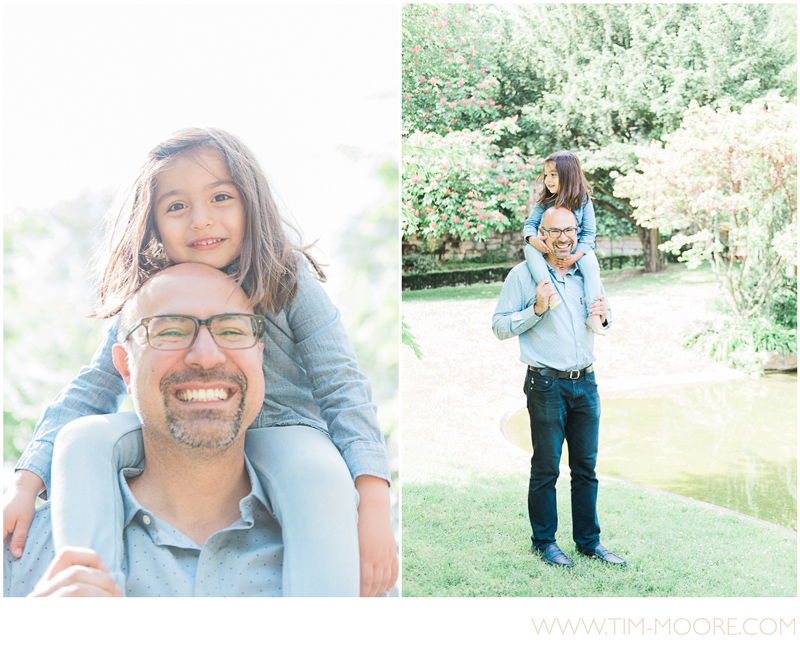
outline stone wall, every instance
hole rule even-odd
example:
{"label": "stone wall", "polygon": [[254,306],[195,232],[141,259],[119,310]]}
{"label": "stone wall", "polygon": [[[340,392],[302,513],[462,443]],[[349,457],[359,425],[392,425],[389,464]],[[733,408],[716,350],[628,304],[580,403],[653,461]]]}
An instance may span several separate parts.
{"label": "stone wall", "polygon": [[[453,236],[438,239],[428,240],[426,248],[422,239],[415,235],[402,241],[402,255],[417,253],[425,253],[433,255],[442,261],[472,259],[490,251],[511,261],[524,259],[523,247],[524,243],[521,233],[514,231],[507,231],[503,233],[492,233],[483,241],[461,240]],[[597,238],[595,251],[598,256],[627,255],[642,255],[641,241],[635,235],[621,238]]]}

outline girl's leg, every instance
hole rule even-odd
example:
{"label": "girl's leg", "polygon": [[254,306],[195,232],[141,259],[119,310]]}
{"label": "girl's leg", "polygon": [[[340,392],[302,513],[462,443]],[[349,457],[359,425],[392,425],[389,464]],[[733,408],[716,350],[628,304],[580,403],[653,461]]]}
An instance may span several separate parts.
{"label": "girl's leg", "polygon": [[605,335],[605,331],[601,325],[599,317],[591,315],[589,311],[590,306],[594,303],[596,297],[602,295],[599,263],[594,251],[585,254],[578,260],[577,265],[581,272],[584,278],[584,288],[585,292],[584,296],[587,312],[587,326],[597,334]]}
{"label": "girl's leg", "polygon": [[141,423],[134,412],[116,414],[87,416],[73,421],[61,430],[56,439],[52,469],[52,509],[53,535],[56,553],[66,546],[81,546],[91,548],[97,552],[106,564],[115,582],[125,591],[125,578],[121,569],[124,516],[118,475],[122,468],[137,465],[144,458],[141,434]]}
{"label": "girl's leg", "polygon": [[246,435],[246,452],[270,500],[276,517],[281,525],[284,544],[283,588],[283,596],[360,596],[360,561],[357,528],[357,493],[349,471],[339,451],[325,433],[305,425],[249,429]]}
{"label": "girl's leg", "polygon": [[[550,281],[550,275],[543,254],[531,245],[526,243],[524,251],[527,266],[537,286],[541,281],[545,280]],[[562,302],[561,298],[556,295],[552,297],[549,302],[549,308],[552,310],[556,309]]]}

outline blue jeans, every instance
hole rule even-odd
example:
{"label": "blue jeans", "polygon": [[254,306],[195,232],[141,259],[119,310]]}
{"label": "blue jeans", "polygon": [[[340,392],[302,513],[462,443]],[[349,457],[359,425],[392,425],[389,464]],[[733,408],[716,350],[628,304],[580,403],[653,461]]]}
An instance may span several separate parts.
{"label": "blue jeans", "polygon": [[530,422],[533,452],[528,497],[528,506],[533,545],[540,548],[554,542],[558,523],[556,496],[556,486],[563,443],[567,442],[571,480],[571,503],[574,541],[579,550],[587,551],[596,547],[599,542],[600,529],[596,509],[598,483],[595,473],[599,433],[600,401],[593,373],[575,380],[546,377],[528,370],[525,385]]}
{"label": "blue jeans", "polygon": [[[349,471],[340,453],[326,434],[312,427],[288,426],[247,430],[245,442],[246,453],[270,501],[275,517],[281,525],[284,547],[282,590],[284,596],[360,596],[360,561],[357,530],[357,493]],[[106,563],[115,581],[124,589],[125,577],[121,571],[122,557],[123,504],[119,486],[119,470],[136,465],[144,458],[140,421],[134,412],[82,417],[65,426],[57,438],[53,462],[53,535],[56,551],[67,545],[93,548]]]}

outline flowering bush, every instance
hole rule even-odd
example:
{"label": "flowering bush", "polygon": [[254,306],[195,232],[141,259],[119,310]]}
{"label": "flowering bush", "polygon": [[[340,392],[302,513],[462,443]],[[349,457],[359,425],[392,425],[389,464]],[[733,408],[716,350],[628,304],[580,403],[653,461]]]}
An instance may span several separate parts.
{"label": "flowering bush", "polygon": [[661,247],[680,254],[691,268],[709,260],[734,314],[743,319],[750,318],[763,307],[773,285],[787,266],[796,266],[796,106],[776,94],[745,104],[740,113],[724,108],[716,110],[691,103],[679,129],[665,138],[666,144],[655,142],[647,147],[637,147],[638,170],[616,181],[615,191],[621,196],[628,196],[635,207],[634,217],[644,226],[659,228],[673,237]]}
{"label": "flowering bush", "polygon": [[469,5],[421,5],[404,5],[403,14],[402,65],[403,124],[405,132],[422,131],[437,131],[443,134],[449,130],[474,129],[499,117],[498,111],[503,107],[496,102],[499,89],[497,80],[490,71],[500,39],[489,31],[487,20],[480,15],[480,9]]}
{"label": "flowering bush", "polygon": [[504,135],[516,130],[516,116],[487,124],[483,129],[455,131],[442,135],[436,133],[414,132],[405,140],[403,162],[402,226],[405,236],[416,234],[428,238],[436,238],[449,234],[464,239],[484,240],[491,230],[502,232],[508,228],[520,230],[532,207],[528,192],[535,173],[534,164],[525,158],[517,147],[502,152],[495,142]]}
{"label": "flowering bush", "polygon": [[493,34],[479,6],[456,4],[452,5],[405,5],[403,11],[403,123],[404,127],[403,162],[402,224],[404,234],[435,238],[450,234],[462,239],[483,240],[492,231],[503,232],[506,228],[520,229],[530,210],[529,189],[534,173],[532,161],[510,142],[518,131],[517,116],[501,118],[498,113],[502,107],[496,100],[499,92],[498,82],[491,72],[501,38]]}

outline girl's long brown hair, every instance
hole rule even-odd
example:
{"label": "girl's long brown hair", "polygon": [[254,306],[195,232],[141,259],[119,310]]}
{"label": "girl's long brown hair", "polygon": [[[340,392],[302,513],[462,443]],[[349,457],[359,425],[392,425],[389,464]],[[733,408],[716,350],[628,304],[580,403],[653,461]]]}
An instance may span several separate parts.
{"label": "girl's long brown hair", "polygon": [[[165,255],[153,214],[153,203],[157,176],[177,155],[190,155],[201,149],[211,148],[221,154],[244,204],[245,228],[242,249],[238,262],[225,269],[242,287],[257,313],[278,312],[294,298],[298,289],[298,275],[304,270],[300,254],[308,260],[316,277],[324,282],[325,276],[318,264],[306,251],[313,245],[300,245],[298,231],[280,216],[265,175],[253,154],[240,139],[222,130],[190,128],[179,131],[152,149],[108,230],[104,258],[99,267],[99,293],[97,306],[90,315],[99,318],[106,318],[117,314],[124,304],[148,278],[173,263]],[[288,236],[287,231],[292,231],[297,238],[297,244]]]}
{"label": "girl's long brown hair", "polygon": [[[557,206],[563,206],[574,212],[579,209],[587,198],[591,196],[591,188],[582,171],[579,159],[569,151],[560,151],[548,155],[544,160],[544,164],[555,161],[559,182],[559,191],[557,195],[552,193],[545,184],[537,199],[537,204],[548,205],[552,203]],[[543,178],[543,173],[539,178]]]}

